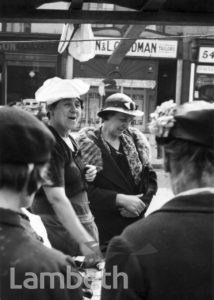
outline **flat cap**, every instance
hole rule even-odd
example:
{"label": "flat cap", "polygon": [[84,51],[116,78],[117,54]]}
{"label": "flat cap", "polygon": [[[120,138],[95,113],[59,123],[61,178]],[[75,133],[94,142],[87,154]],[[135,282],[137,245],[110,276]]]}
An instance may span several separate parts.
{"label": "flat cap", "polygon": [[173,127],[171,128],[170,133],[171,138],[181,139],[193,142],[199,144],[204,147],[210,148],[210,149],[214,150],[214,104],[209,103],[204,101],[193,101],[195,102],[186,103],[177,108],[177,112],[175,116],[175,122]]}
{"label": "flat cap", "polygon": [[44,163],[48,161],[50,157],[50,153],[54,145],[55,141],[54,137],[48,128],[40,121],[33,115],[19,108],[11,107],[2,107],[0,110],[0,163],[22,164],[27,163],[33,163],[40,164]]}

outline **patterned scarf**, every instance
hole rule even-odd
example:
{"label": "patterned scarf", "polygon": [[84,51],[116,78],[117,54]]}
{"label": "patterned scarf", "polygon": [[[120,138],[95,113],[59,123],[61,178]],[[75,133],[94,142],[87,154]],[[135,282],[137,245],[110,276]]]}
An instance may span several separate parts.
{"label": "patterned scarf", "polygon": [[[131,173],[134,179],[136,185],[138,185],[141,179],[141,177],[143,166],[149,163],[150,155],[150,147],[148,142],[144,134],[137,129],[132,127],[123,132],[120,137],[122,145],[122,147],[127,159]],[[102,160],[102,155],[101,151],[99,147],[100,141],[111,155],[111,151],[107,143],[102,136],[101,129],[96,129],[92,127],[87,128],[83,128],[79,133],[77,139],[81,152],[83,161],[87,164],[91,164],[96,166],[98,170],[101,170],[103,165]]]}

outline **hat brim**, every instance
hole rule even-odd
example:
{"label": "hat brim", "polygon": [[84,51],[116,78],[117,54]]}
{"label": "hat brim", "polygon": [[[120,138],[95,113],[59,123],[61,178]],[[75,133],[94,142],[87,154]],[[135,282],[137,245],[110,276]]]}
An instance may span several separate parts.
{"label": "hat brim", "polygon": [[79,79],[73,78],[75,79],[62,79],[58,77],[54,77],[54,78],[47,79],[43,84],[35,93],[35,99],[40,102],[46,102],[48,106],[54,103],[55,102],[65,99],[74,98],[78,98],[82,95],[88,92],[90,86],[86,83]]}
{"label": "hat brim", "polygon": [[101,117],[107,112],[118,112],[132,116],[137,117],[142,117],[144,114],[145,113],[139,110],[128,111],[122,108],[113,107],[109,107],[104,109],[103,109],[96,114],[100,117]]}

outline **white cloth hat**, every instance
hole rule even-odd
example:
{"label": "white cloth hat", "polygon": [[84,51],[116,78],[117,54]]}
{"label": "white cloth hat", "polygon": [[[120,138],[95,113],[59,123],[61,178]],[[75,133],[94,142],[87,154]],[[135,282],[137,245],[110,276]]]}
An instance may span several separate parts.
{"label": "white cloth hat", "polygon": [[49,105],[52,104],[57,101],[68,98],[77,98],[84,94],[88,92],[88,91],[90,87],[91,86],[84,82],[80,79],[62,79],[58,77],[54,77],[54,78],[47,79],[43,84],[35,93],[35,99],[38,101],[42,102],[46,102],[48,106]]}

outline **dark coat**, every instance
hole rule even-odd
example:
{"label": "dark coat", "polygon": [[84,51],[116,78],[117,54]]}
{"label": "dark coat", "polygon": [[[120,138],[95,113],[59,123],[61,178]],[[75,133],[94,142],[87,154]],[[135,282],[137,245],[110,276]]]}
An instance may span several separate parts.
{"label": "dark coat", "polygon": [[[126,218],[121,216],[117,206],[116,205],[116,195],[119,193],[130,195],[134,195],[142,193],[142,190],[136,188],[127,178],[120,169],[108,151],[98,139],[98,145],[101,150],[102,154],[103,169],[98,173],[93,183],[89,184],[88,196],[89,198],[91,211],[95,217],[95,221],[98,227],[101,245],[105,245],[113,237],[120,234],[125,227],[142,218],[142,216],[134,218]],[[157,177],[155,172],[150,165],[149,167],[148,176],[148,188],[146,193],[142,199],[147,206],[148,206],[153,196],[157,190]]]}
{"label": "dark coat", "polygon": [[[199,300],[203,299],[210,300],[214,300],[214,285],[213,287],[214,272],[214,194],[207,192],[203,192],[196,195],[181,195],[166,203],[163,207],[146,218],[128,227],[121,236],[113,239],[110,244],[107,252],[106,271],[113,274],[113,266],[117,269],[117,273],[124,272],[128,278],[128,290],[124,284],[125,281],[121,274],[117,284],[115,281],[118,277],[114,274],[114,288],[102,290],[102,300],[138,300],[142,299],[153,300]],[[113,276],[106,276],[106,284],[112,287]]]}
{"label": "dark coat", "polygon": [[[45,246],[39,241],[31,237],[31,235],[22,224],[21,216],[15,212],[4,209],[0,209],[0,300],[48,300],[82,300],[82,293],[81,288],[71,289],[66,289],[66,276],[67,272],[75,272],[74,263],[71,258],[54,249],[50,249]],[[44,288],[40,285],[40,273],[44,272],[48,272],[52,273],[57,272],[61,273],[62,279],[58,276],[54,276],[54,288],[50,288],[50,281],[48,277],[45,281]],[[38,288],[36,288],[36,281],[31,281],[34,277],[38,279]],[[76,281],[72,278],[68,280],[71,285]],[[33,289],[26,288],[30,286],[34,285]],[[26,279],[32,279],[28,283],[27,285]],[[65,288],[63,288],[63,283],[65,284]]]}

